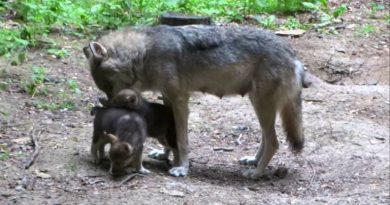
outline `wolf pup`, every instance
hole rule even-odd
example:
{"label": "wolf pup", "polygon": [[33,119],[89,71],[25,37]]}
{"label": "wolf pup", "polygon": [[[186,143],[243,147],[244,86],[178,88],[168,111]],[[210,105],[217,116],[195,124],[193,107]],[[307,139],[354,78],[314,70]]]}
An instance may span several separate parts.
{"label": "wolf pup", "polygon": [[[152,103],[147,101],[138,93],[130,89],[122,90],[110,100],[100,99],[100,101],[104,107],[112,107],[125,108],[136,112],[145,118],[146,123],[147,127],[147,132],[148,136],[156,138],[164,147],[164,151],[163,152],[156,150],[150,152],[148,156],[155,159],[164,160],[168,160],[170,152],[172,151],[175,159],[177,159],[177,153],[178,155],[177,147],[176,132],[174,118],[172,109],[168,106],[157,103]],[[174,164],[178,162],[173,162]]]}
{"label": "wolf pup", "polygon": [[104,146],[110,142],[111,146],[109,153],[110,165],[110,169],[109,173],[114,176],[123,174],[128,167],[134,168],[136,172],[146,174],[151,173],[142,166],[142,157],[143,145],[146,139],[146,125],[144,119],[138,114],[125,109],[115,108],[103,108],[94,107],[90,114],[95,114],[93,136],[91,150],[92,155],[96,163],[100,163],[104,156]]}
{"label": "wolf pup", "polygon": [[174,27],[166,26],[144,27],[133,27],[114,32],[102,37],[96,42],[91,42],[83,50],[89,62],[92,76],[98,88],[105,92],[110,99],[122,89],[131,88],[138,92],[146,90],[160,91],[171,106],[173,110],[177,136],[178,153],[175,166],[170,169],[169,173],[174,176],[186,176],[189,169],[188,151],[189,152],[187,131],[189,111],[188,103],[191,92],[198,91],[213,94],[219,97],[236,94],[243,95],[248,94],[257,116],[262,130],[262,142],[256,155],[252,157],[243,157],[240,163],[256,165],[256,168],[244,171],[244,176],[255,179],[263,175],[267,166],[278,148],[278,142],[275,127],[275,121],[277,113],[281,114],[282,123],[292,149],[296,154],[302,150],[304,142],[302,123],[301,91],[304,84],[304,70],[302,64],[289,44],[281,38],[270,32],[261,29],[250,27],[233,27],[192,25]]}

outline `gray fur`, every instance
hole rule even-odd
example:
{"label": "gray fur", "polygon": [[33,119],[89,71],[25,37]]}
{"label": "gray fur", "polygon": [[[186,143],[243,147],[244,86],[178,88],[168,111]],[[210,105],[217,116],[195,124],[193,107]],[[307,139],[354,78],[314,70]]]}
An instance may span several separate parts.
{"label": "gray fur", "polygon": [[[198,25],[194,26],[171,27],[167,26],[129,28],[115,32],[103,37],[96,43],[90,43],[96,51],[83,49],[89,61],[92,75],[97,85],[110,98],[124,88],[132,88],[138,90],[155,90],[160,91],[172,107],[175,119],[179,154],[175,167],[170,170],[171,174],[177,176],[186,175],[188,170],[188,141],[187,137],[188,107],[188,100],[191,92],[198,91],[209,93],[221,97],[225,95],[239,94],[244,95],[248,93],[256,112],[263,131],[263,141],[259,151],[253,161],[243,160],[244,163],[254,163],[258,165],[256,169],[243,173],[247,177],[256,178],[262,175],[267,165],[278,147],[274,127],[276,113],[283,109],[282,117],[289,116],[283,122],[287,123],[294,122],[289,126],[283,126],[289,130],[288,140],[293,143],[292,147],[300,150],[303,146],[302,121],[301,116],[300,95],[304,79],[304,72],[300,63],[291,47],[282,39],[271,33],[260,29],[248,27],[223,27]],[[292,113],[300,113],[294,117],[289,108],[293,108]]]}

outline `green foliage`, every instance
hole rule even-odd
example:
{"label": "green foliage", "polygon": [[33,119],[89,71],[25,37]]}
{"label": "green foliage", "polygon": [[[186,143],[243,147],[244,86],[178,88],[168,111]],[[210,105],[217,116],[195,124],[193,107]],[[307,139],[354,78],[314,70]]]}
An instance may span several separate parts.
{"label": "green foliage", "polygon": [[376,32],[377,30],[378,29],[374,26],[370,24],[364,24],[364,25],[360,27],[355,31],[355,35],[359,37],[367,37]]}
{"label": "green foliage", "polygon": [[0,161],[5,161],[9,159],[10,157],[10,152],[8,151],[0,151]]}
{"label": "green foliage", "polygon": [[59,59],[62,59],[66,57],[70,56],[70,55],[69,51],[63,48],[59,49],[52,48],[47,50],[48,54],[52,55]]}
{"label": "green foliage", "polygon": [[288,20],[284,23],[282,27],[286,28],[287,30],[291,30],[296,29],[303,28],[303,25],[295,18],[290,16],[286,19]]}
{"label": "green foliage", "polygon": [[371,18],[375,18],[375,16],[377,12],[385,9],[384,5],[376,3],[377,2],[371,2],[369,3],[370,11],[370,16]]}
{"label": "green foliage", "polygon": [[341,5],[334,10],[332,14],[334,18],[337,18],[341,16],[347,11],[347,7],[346,4],[343,4]]}
{"label": "green foliage", "polygon": [[274,15],[268,15],[270,16],[263,17],[259,16],[255,16],[256,21],[264,28],[268,29],[272,29],[276,28],[277,24],[276,26],[276,16]]}
{"label": "green foliage", "polygon": [[51,111],[65,109],[74,109],[76,106],[75,102],[68,100],[66,100],[58,102],[52,102],[45,100],[36,100],[32,102],[33,106],[39,109],[49,110]]}
{"label": "green foliage", "polygon": [[8,149],[6,145],[2,144],[0,144],[0,161],[5,161],[9,159],[10,159],[11,155],[9,150]]}
{"label": "green foliage", "polygon": [[[11,29],[1,26],[0,33],[0,56],[16,50],[24,49],[29,46],[36,46],[41,42],[39,38],[44,35],[48,34],[54,28],[59,28],[63,31],[78,35],[87,34],[97,29],[114,29],[129,25],[148,25],[155,24],[161,14],[167,11],[198,15],[207,15],[221,21],[242,21],[249,15],[257,15],[261,13],[290,13],[308,10],[321,10],[328,14],[328,9],[327,0],[306,0],[303,2],[300,0],[244,0],[240,1],[234,0],[168,0],[164,1],[158,0],[87,0],[83,1],[73,0],[16,0],[4,2],[0,8],[0,11],[14,10],[17,14],[17,19],[12,19],[20,23],[19,27]],[[263,19],[261,25],[267,28],[272,28],[274,23],[273,16],[267,19]],[[49,53],[61,58],[66,57],[66,51],[49,50]],[[341,10],[334,14],[339,17]]]}
{"label": "green foliage", "polygon": [[26,48],[29,44],[28,40],[22,38],[22,30],[14,29],[12,29],[0,28],[0,56],[13,51],[22,49]]}
{"label": "green foliage", "polygon": [[41,67],[33,67],[32,70],[32,74],[30,80],[26,82],[24,88],[28,95],[34,97],[37,92],[47,93],[47,88],[44,83],[44,82],[46,79],[46,72],[45,68]]}
{"label": "green foliage", "polygon": [[67,81],[69,89],[72,93],[76,94],[80,94],[81,92],[78,87],[77,81],[72,79]]}

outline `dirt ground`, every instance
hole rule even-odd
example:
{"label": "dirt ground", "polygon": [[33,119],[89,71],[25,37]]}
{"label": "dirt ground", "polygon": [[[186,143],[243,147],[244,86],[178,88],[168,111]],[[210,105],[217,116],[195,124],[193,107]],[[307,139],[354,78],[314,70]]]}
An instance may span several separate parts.
{"label": "dirt ground", "polygon": [[[0,204],[386,204],[390,204],[389,147],[390,107],[389,86],[389,28],[382,18],[368,19],[367,2],[352,1],[349,12],[344,17],[343,27],[338,30],[339,34],[325,34],[312,30],[300,37],[288,39],[309,71],[314,74],[313,86],[303,91],[303,113],[306,145],[302,154],[295,156],[289,151],[279,120],[276,127],[281,147],[271,162],[266,176],[257,181],[247,180],[240,172],[250,167],[238,164],[239,157],[255,154],[262,136],[253,110],[247,97],[232,96],[221,99],[210,95],[194,94],[191,99],[190,108],[189,136],[191,149],[190,158],[190,174],[186,177],[175,178],[168,175],[169,166],[165,163],[146,158],[146,154],[154,148],[161,148],[154,140],[148,140],[145,150],[145,167],[153,172],[147,176],[136,176],[131,180],[121,184],[124,178],[114,179],[107,174],[108,164],[101,166],[94,165],[89,151],[92,133],[92,118],[89,112],[92,103],[96,103],[98,96],[102,96],[93,83],[81,49],[87,41],[63,36],[56,37],[72,52],[70,56],[61,60],[53,58],[43,50],[29,51],[27,62],[17,66],[7,66],[9,62],[4,58],[0,59],[0,66],[8,68],[6,74],[1,75],[0,81],[7,82],[7,88],[0,90],[0,152],[10,152],[9,158],[0,161]],[[81,93],[75,100],[77,107],[72,110],[46,111],[32,106],[33,100],[37,98],[50,100],[50,96],[37,96],[32,98],[21,91],[21,83],[30,75],[29,71],[32,65],[45,67],[52,82],[68,79],[76,79]],[[34,147],[30,137],[35,135],[41,148],[35,163],[27,170],[23,166],[33,153]],[[357,28],[365,23],[375,25],[379,30],[367,37],[355,36]],[[158,102],[158,93],[145,92],[145,98]],[[378,14],[384,16],[388,10],[384,11]],[[224,147],[227,151],[216,151]]]}

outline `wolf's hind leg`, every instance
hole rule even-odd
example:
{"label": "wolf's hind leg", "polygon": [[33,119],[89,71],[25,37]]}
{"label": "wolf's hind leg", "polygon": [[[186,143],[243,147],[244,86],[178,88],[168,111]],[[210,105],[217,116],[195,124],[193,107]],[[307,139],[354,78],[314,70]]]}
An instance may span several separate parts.
{"label": "wolf's hind leg", "polygon": [[244,176],[248,178],[256,179],[264,175],[266,167],[272,158],[278,148],[278,144],[277,137],[275,130],[275,123],[278,103],[273,99],[277,99],[274,95],[268,96],[260,96],[256,95],[255,91],[252,91],[249,96],[252,104],[254,108],[260,124],[262,131],[262,140],[260,148],[253,160],[248,162],[257,163],[257,167],[254,169],[250,169],[243,172]]}
{"label": "wolf's hind leg", "polygon": [[245,156],[241,158],[240,157],[239,163],[245,165],[255,165],[255,167],[258,163],[260,159],[263,154],[264,148],[264,141],[261,141],[260,149],[257,152],[255,156]]}

